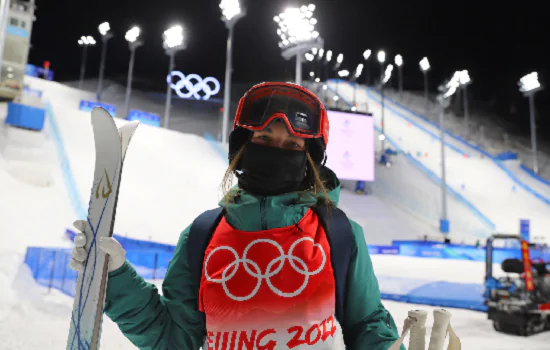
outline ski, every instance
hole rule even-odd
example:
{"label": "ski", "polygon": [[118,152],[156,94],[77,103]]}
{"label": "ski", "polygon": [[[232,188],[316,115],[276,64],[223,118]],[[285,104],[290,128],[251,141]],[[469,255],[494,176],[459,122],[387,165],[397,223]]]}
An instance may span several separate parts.
{"label": "ski", "polygon": [[117,128],[114,119],[104,108],[95,107],[91,114],[91,119],[95,144],[95,163],[94,178],[90,197],[87,221],[85,232],[87,237],[93,237],[86,243],[87,257],[84,263],[84,269],[78,275],[71,319],[69,335],[66,350],[98,350],[99,346],[108,273],[108,256],[100,250],[97,244],[100,237],[111,237],[113,233],[123,163],[129,143],[139,123],[131,122]]}

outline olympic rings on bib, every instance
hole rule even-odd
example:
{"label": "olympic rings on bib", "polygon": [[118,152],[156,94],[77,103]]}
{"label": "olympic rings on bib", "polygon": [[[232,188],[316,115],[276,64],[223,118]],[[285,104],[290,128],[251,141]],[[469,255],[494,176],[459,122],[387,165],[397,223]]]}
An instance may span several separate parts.
{"label": "olympic rings on bib", "polygon": [[[196,99],[208,100],[212,96],[217,94],[220,90],[220,84],[218,80],[212,77],[201,78],[198,74],[190,74],[186,76],[181,71],[173,71],[167,75],[167,82],[172,90],[173,89],[180,98],[189,98],[192,96]],[[176,83],[172,83],[172,77],[177,76],[179,79]],[[201,98],[200,91],[202,91],[206,94]],[[182,90],[186,90],[188,92],[183,92]],[[209,84],[213,84],[212,88]]]}
{"label": "olympic rings on bib", "polygon": [[[244,250],[242,259],[234,248],[227,246],[220,246],[213,249],[205,259],[204,268],[204,274],[206,279],[210,282],[221,284],[224,291],[229,298],[236,301],[245,301],[250,299],[257,294],[264,280],[271,291],[281,297],[290,298],[299,295],[307,286],[310,276],[316,275],[322,271],[326,263],[327,258],[322,246],[309,237],[303,237],[292,244],[287,254],[283,249],[276,241],[269,239],[257,239],[249,243]],[[305,277],[301,286],[293,292],[284,292],[273,285],[271,278],[279,273],[288,259],[293,270]],[[248,274],[257,279],[256,285],[251,293],[245,296],[237,296],[231,293],[226,283],[233,278],[240,267],[241,263]],[[247,257],[250,248],[261,243],[267,243],[275,247],[279,252],[280,256],[270,261],[264,273],[258,264]],[[315,247],[319,248],[322,255],[322,264],[316,269],[310,272],[305,260],[293,255],[294,250],[298,244],[309,240]],[[224,268],[221,278],[212,278],[208,273],[208,264],[211,257],[217,252],[222,250],[226,250],[232,253],[236,259]],[[278,267],[274,267],[278,262]]]}

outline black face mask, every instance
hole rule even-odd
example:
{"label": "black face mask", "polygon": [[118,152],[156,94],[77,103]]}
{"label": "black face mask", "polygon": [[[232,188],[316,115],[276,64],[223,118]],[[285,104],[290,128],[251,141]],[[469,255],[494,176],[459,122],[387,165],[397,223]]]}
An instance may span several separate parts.
{"label": "black face mask", "polygon": [[306,151],[297,151],[265,146],[256,144],[250,142],[247,145],[240,163],[242,174],[238,174],[239,186],[246,191],[254,195],[265,196],[273,196],[298,190],[306,175],[307,161]]}

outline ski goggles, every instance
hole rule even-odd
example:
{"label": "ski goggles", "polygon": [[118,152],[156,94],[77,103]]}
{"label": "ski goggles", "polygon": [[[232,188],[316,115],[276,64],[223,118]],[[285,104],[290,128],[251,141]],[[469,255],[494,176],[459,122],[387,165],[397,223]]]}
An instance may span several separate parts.
{"label": "ski goggles", "polygon": [[262,130],[276,119],[280,119],[286,124],[287,128],[292,135],[303,138],[323,138],[326,146],[328,139],[328,118],[325,108],[316,96],[308,90],[298,85],[287,83],[264,83],[255,86],[248,91],[239,103],[234,123],[234,128],[239,127],[254,131]]}

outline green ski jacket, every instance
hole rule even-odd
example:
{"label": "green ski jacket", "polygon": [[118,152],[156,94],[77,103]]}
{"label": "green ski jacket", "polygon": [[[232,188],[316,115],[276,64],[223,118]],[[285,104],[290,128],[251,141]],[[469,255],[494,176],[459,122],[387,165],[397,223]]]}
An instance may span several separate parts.
{"label": "green ski jacket", "polygon": [[[107,287],[105,310],[106,315],[115,322],[126,337],[140,349],[198,350],[204,344],[206,333],[206,326],[198,308],[197,291],[193,284],[186,256],[189,226],[181,234],[163,282],[161,295],[154,285],[145,281],[127,261],[118,270],[110,272]],[[348,342],[345,348],[353,350],[386,350],[399,336],[393,318],[381,303],[379,288],[361,226],[350,219],[356,244],[353,248],[349,266],[348,285],[346,295],[346,327],[342,330]],[[295,225],[316,202],[313,196],[299,192],[270,197],[256,197],[241,191],[240,198],[237,204],[220,202],[226,209],[226,219],[231,226],[244,231],[254,231]],[[329,193],[331,200],[337,205],[340,193],[340,185],[338,181],[336,188]]]}

